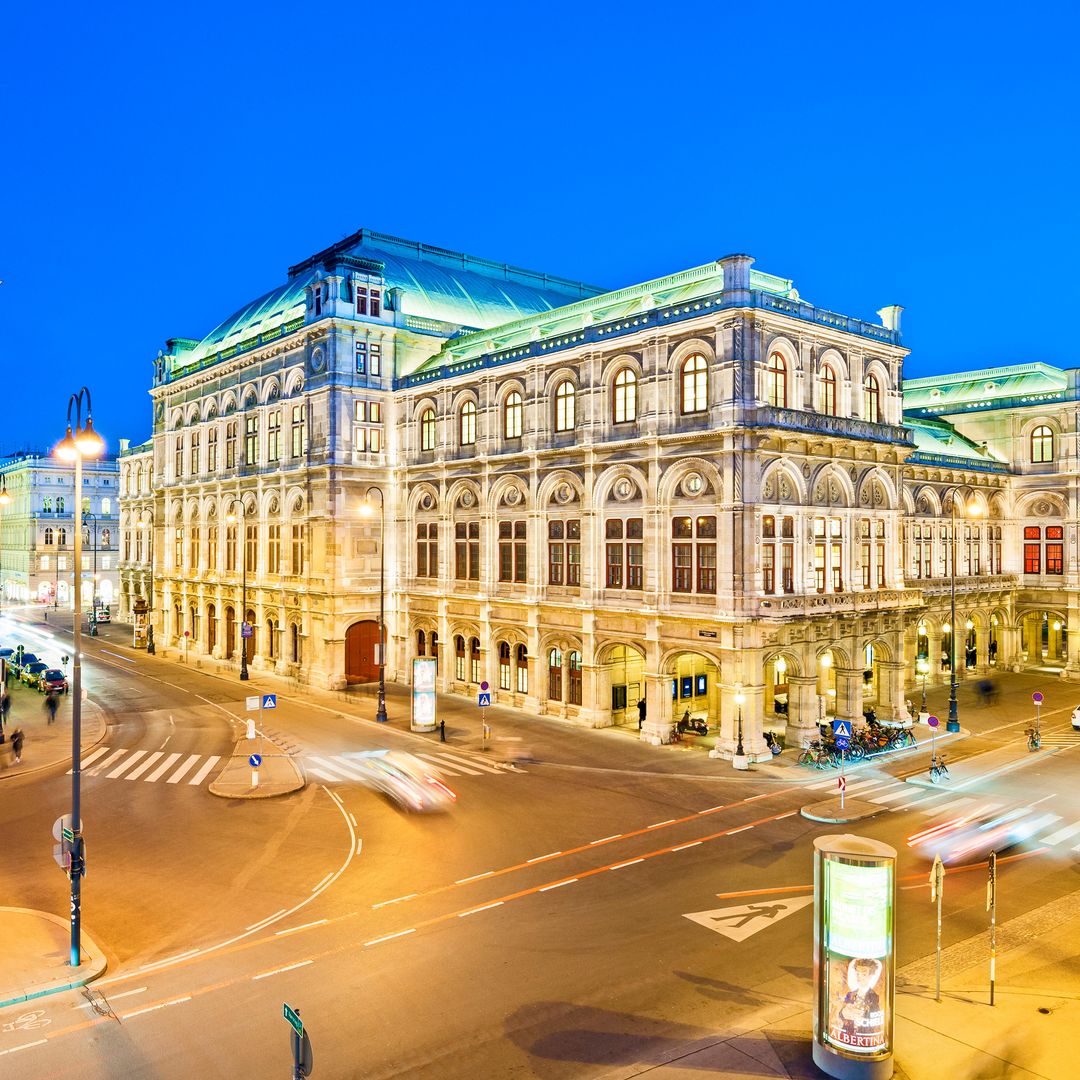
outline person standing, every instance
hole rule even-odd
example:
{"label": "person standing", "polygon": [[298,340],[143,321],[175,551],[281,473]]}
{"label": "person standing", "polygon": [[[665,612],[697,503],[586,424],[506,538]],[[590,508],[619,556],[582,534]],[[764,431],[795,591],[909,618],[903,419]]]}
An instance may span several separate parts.
{"label": "person standing", "polygon": [[637,704],[637,707],[639,715],[639,732],[642,728],[646,717],[647,706],[644,698],[640,698]]}
{"label": "person standing", "polygon": [[24,735],[21,729],[17,728],[12,732],[11,738],[12,748],[15,764],[21,763],[21,756],[24,739]]}

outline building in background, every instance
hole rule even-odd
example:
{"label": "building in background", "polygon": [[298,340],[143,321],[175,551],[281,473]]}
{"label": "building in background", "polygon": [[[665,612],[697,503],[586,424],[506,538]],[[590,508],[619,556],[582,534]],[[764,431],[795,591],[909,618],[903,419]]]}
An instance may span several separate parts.
{"label": "building in background", "polygon": [[[896,720],[919,681],[948,679],[954,632],[958,668],[969,673],[1029,663],[1080,676],[1077,612],[1075,378],[1043,365],[904,383],[899,307],[882,307],[877,323],[835,313],[802,299],[791,281],[758,271],[740,254],[613,292],[363,230],[291,268],[285,284],[239,310],[202,340],[172,338],[155,362],[152,441],[124,456],[125,585],[131,597],[148,588],[157,642],[235,667],[243,647],[250,666],[337,688],[377,678],[380,584],[387,598],[387,678],[406,680],[413,656],[436,656],[440,690],[471,696],[487,680],[500,703],[588,725],[634,723],[646,702],[645,737],[663,741],[686,710],[719,726],[721,749],[765,756],[764,728],[786,727],[789,740],[806,740],[826,714],[861,722],[865,708]],[[137,522],[152,522],[153,542],[137,552]]]}
{"label": "building in background", "polygon": [[119,589],[118,601],[119,617],[126,622],[133,622],[135,601],[140,597],[150,606],[152,590],[151,582],[154,541],[153,450],[150,440],[131,448],[129,441],[121,439],[119,456],[120,516]]}
{"label": "building in background", "polygon": [[73,468],[48,454],[28,450],[0,460],[0,474],[12,501],[2,509],[2,546],[0,566],[5,603],[39,603],[72,608],[76,578],[82,579],[83,609],[90,612],[94,598],[102,605],[114,605],[118,590],[119,501],[118,468],[115,456],[84,462],[82,498],[84,531],[81,573],[74,566],[74,520],[75,500]]}

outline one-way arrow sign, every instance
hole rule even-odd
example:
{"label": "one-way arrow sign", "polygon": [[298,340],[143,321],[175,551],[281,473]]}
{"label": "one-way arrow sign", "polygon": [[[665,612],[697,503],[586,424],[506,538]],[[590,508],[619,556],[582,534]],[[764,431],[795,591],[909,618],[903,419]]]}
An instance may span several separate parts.
{"label": "one-way arrow sign", "polygon": [[776,923],[781,919],[813,902],[813,895],[782,900],[765,900],[753,904],[685,914],[685,917],[733,940],[739,942]]}

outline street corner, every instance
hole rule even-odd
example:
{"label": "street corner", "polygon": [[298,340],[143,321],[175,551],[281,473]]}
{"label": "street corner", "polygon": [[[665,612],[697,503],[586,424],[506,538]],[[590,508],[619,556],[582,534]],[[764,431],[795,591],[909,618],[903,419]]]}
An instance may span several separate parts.
{"label": "street corner", "polygon": [[79,967],[72,967],[70,963],[70,925],[67,920],[49,912],[4,906],[0,911],[0,1009],[17,1004],[82,986],[101,976],[107,968],[106,954],[85,930],[81,929],[81,951]]}
{"label": "street corner", "polygon": [[842,801],[838,796],[833,798],[803,806],[800,810],[801,816],[812,821],[831,824],[843,824],[868,819],[885,811],[885,806],[857,799],[847,799]]}
{"label": "street corner", "polygon": [[217,797],[239,799],[260,799],[281,796],[300,790],[306,786],[306,778],[299,764],[289,755],[274,747],[267,753],[252,751],[249,740],[241,739],[220,773],[209,785],[209,792]]}

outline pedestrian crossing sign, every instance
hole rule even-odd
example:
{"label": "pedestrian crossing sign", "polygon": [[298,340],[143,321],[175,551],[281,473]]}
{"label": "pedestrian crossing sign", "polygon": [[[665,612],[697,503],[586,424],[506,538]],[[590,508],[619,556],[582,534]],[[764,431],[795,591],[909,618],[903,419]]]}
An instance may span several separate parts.
{"label": "pedestrian crossing sign", "polygon": [[276,694],[264,694],[262,701],[262,709],[275,709],[277,705],[277,699]]}
{"label": "pedestrian crossing sign", "polygon": [[852,735],[852,726],[850,721],[837,719],[833,721],[833,735],[836,737],[850,738]]}
{"label": "pedestrian crossing sign", "polygon": [[481,707],[488,707],[491,703],[491,696],[490,692],[480,692],[478,695],[478,705]]}

